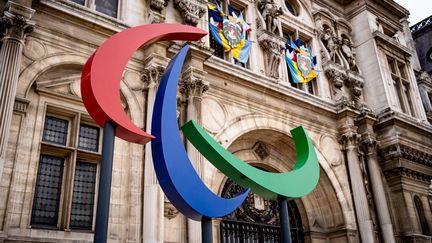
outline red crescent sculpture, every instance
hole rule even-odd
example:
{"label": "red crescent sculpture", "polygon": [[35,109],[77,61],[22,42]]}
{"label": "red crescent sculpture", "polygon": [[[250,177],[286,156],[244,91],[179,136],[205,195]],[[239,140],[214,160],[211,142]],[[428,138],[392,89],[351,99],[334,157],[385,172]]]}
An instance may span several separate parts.
{"label": "red crescent sculpture", "polygon": [[158,41],[171,40],[179,40],[196,41],[208,34],[204,31],[195,27],[176,24],[154,24],[150,25],[144,25],[127,29],[112,36],[99,47],[88,60],[84,66],[81,79],[81,93],[84,104],[91,117],[102,127],[108,122],[113,122],[116,126],[116,136],[130,142],[145,144],[155,137],[145,132],[136,126],[129,118],[124,111],[120,101],[120,83],[125,66],[135,51],[141,46],[151,44]]}

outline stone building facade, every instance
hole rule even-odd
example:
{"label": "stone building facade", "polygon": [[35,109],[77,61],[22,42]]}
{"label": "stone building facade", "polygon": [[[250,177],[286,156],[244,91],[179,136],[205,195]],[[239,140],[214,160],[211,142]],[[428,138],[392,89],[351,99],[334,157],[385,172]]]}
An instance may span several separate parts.
{"label": "stone building facade", "polygon": [[[222,0],[222,7],[227,10],[229,4],[253,25],[247,37],[253,44],[247,65],[237,63],[208,37],[192,44],[180,81],[178,100],[179,123],[195,119],[221,144],[241,159],[265,170],[276,172],[290,171],[295,162],[295,147],[289,131],[300,124],[306,128],[316,148],[321,168],[321,176],[317,188],[307,197],[290,201],[291,226],[296,242],[431,242],[432,216],[432,127],[422,100],[415,71],[421,71],[407,19],[409,12],[391,0],[262,0]],[[208,30],[207,2],[199,0],[4,0],[0,2],[1,13],[0,90],[0,242],[91,242],[93,238],[98,182],[102,129],[98,128],[86,112],[80,96],[80,77],[82,66],[97,47],[110,36],[128,27],[153,23],[182,23]],[[154,174],[150,147],[129,143],[116,138],[115,145],[108,242],[200,242],[200,223],[186,219],[165,199]],[[181,48],[181,42],[160,42],[138,50],[128,64],[121,82],[121,101],[125,111],[136,125],[149,132],[153,104],[160,77],[170,59]],[[274,203],[251,193],[241,208],[227,217],[213,220],[215,242],[224,242],[237,237],[277,237],[278,217]],[[307,85],[291,84],[284,58],[284,42],[290,38],[301,38],[318,58],[319,76]],[[186,142],[186,149],[198,173],[209,188],[219,195],[232,196],[238,188],[203,158],[190,144]],[[262,3],[276,9],[274,14],[263,13]]]}

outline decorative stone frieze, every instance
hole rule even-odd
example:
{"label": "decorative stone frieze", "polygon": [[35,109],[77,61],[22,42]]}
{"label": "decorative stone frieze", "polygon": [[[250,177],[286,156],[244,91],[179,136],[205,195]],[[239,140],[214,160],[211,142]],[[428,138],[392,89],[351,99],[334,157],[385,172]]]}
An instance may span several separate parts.
{"label": "decorative stone frieze", "polygon": [[174,0],[174,4],[181,14],[185,23],[186,24],[190,25],[195,26],[197,25],[199,20],[206,12],[206,4],[204,1],[200,0]]}
{"label": "decorative stone frieze", "polygon": [[258,41],[265,54],[266,68],[265,66],[266,75],[275,79],[279,79],[279,68],[282,57],[283,51],[285,48],[285,43],[283,39],[268,31],[260,29],[258,36]]}
{"label": "decorative stone frieze", "polygon": [[392,144],[380,150],[379,153],[380,154],[383,161],[390,160],[397,158],[401,158],[406,159],[412,162],[430,167],[432,167],[432,154],[431,154],[421,151],[415,149],[404,145],[398,144]]}
{"label": "decorative stone frieze", "polygon": [[401,177],[415,180],[420,181],[420,182],[429,184],[432,179],[432,175],[429,175],[419,171],[412,170],[408,168],[402,167],[397,167],[390,170],[384,172],[385,176],[390,178],[393,177]]}

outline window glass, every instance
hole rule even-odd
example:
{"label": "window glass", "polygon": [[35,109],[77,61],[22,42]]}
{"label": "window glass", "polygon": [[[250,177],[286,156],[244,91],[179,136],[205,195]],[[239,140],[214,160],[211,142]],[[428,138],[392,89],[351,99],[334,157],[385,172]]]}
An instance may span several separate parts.
{"label": "window glass", "polygon": [[66,120],[50,116],[46,116],[45,123],[43,135],[43,141],[62,145],[66,145],[68,128],[68,121]]}
{"label": "window glass", "polygon": [[70,0],[70,1],[84,6],[85,4],[85,0]]}
{"label": "window glass", "polygon": [[38,173],[33,204],[33,207],[31,223],[33,225],[39,225],[57,227],[58,215],[60,198],[62,181],[64,163],[64,159],[57,157],[45,155],[41,155],[39,163]]}
{"label": "window glass", "polygon": [[70,225],[71,229],[79,229],[90,230],[92,229],[94,202],[95,189],[96,175],[96,164],[78,161],[76,165],[72,203]]}
{"label": "window glass", "polygon": [[81,124],[80,126],[78,148],[84,149],[86,150],[98,152],[99,138],[99,128],[92,126]]}
{"label": "window glass", "polygon": [[115,18],[117,17],[118,1],[119,0],[95,0],[96,10],[97,11],[105,14]]}

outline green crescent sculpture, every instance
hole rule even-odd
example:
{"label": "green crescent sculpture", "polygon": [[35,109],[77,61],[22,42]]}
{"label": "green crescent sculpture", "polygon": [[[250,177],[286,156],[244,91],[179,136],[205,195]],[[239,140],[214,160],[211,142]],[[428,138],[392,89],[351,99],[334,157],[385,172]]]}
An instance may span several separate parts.
{"label": "green crescent sculpture", "polygon": [[255,193],[267,199],[276,200],[278,196],[283,196],[289,198],[300,198],[310,193],[316,186],[318,182],[320,174],[319,162],[312,142],[305,130],[302,126],[296,127],[290,131],[293,137],[296,147],[296,164],[290,172],[282,173],[276,173],[264,171],[254,167],[239,159],[224,148],[216,141],[200,126],[192,119],[182,127],[182,131],[185,136],[204,157],[217,168],[228,177],[244,188],[249,188]]}

